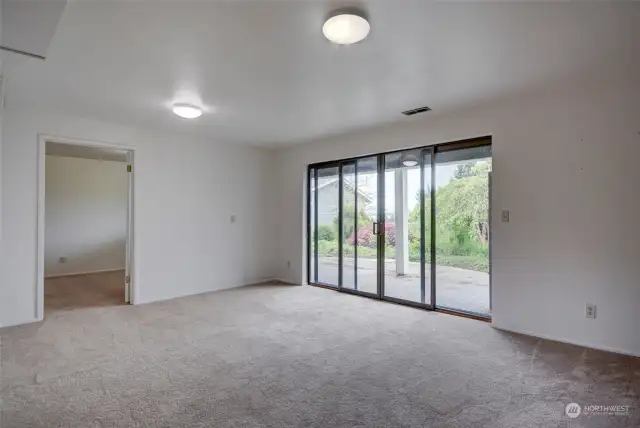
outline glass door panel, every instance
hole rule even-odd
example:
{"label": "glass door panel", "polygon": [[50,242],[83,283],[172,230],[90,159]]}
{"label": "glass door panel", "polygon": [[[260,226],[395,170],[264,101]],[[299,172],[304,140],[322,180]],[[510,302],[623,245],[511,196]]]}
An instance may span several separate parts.
{"label": "glass door panel", "polygon": [[317,249],[316,218],[317,206],[316,202],[317,177],[317,169],[313,168],[310,168],[308,177],[309,181],[309,203],[308,207],[309,211],[308,215],[309,223],[308,225],[309,229],[308,237],[309,241],[308,250],[309,254],[308,271],[308,283],[317,283],[317,264],[318,256]]}
{"label": "glass door panel", "polygon": [[353,245],[356,275],[354,289],[366,293],[377,294],[378,290],[378,231],[374,225],[377,221],[378,209],[378,156],[358,159],[355,164],[354,191],[354,212],[356,219],[353,223],[355,229],[348,239],[350,244]]}
{"label": "glass door panel", "polygon": [[317,250],[317,283],[338,288],[339,282],[339,252],[338,229],[340,179],[338,166],[327,167],[317,168],[317,179],[314,191],[316,215],[315,230]]}
{"label": "glass door panel", "polygon": [[444,309],[490,317],[489,254],[489,174],[491,170],[491,146],[477,146],[459,149],[436,151],[436,186],[435,190],[436,214],[435,246],[436,256],[436,306]]}
{"label": "glass door panel", "polygon": [[430,293],[425,293],[425,279],[430,283],[424,276],[421,264],[421,254],[424,250],[424,237],[422,231],[421,204],[423,200],[423,189],[421,169],[422,159],[421,150],[411,150],[384,155],[384,296],[416,303],[430,303],[430,298],[426,299],[425,294],[430,297]]}
{"label": "glass door panel", "polygon": [[342,287],[347,289],[356,290],[356,242],[353,237],[357,235],[358,227],[356,212],[364,207],[358,207],[358,200],[356,186],[356,164],[355,163],[346,163],[342,165],[343,181],[343,185],[342,210],[341,214],[342,220],[342,233],[339,239],[342,241]]}
{"label": "glass door panel", "polygon": [[434,226],[434,220],[432,215],[433,187],[434,170],[432,166],[433,153],[433,149],[429,148],[424,150],[422,154],[423,168],[423,174],[422,193],[423,197],[424,225],[422,236],[422,243],[424,250],[424,256],[422,262],[423,269],[422,273],[425,285],[424,290],[424,303],[431,306],[433,305],[433,301],[432,297],[435,286],[433,279],[432,268],[435,262],[433,248],[433,239],[435,235],[432,234]]}

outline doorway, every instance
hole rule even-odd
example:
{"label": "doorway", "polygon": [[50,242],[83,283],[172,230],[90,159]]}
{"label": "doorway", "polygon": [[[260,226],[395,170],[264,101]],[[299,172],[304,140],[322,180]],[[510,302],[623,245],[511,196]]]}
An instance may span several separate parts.
{"label": "doorway", "polygon": [[309,165],[308,232],[308,283],[341,291],[429,309],[458,313],[484,319],[490,319],[490,200],[491,138],[476,139],[324,163]]}
{"label": "doorway", "polygon": [[132,148],[78,140],[42,136],[39,143],[38,218],[38,284],[36,308],[38,319],[63,311],[81,308],[112,306],[131,303],[133,299],[133,169],[134,152]]}

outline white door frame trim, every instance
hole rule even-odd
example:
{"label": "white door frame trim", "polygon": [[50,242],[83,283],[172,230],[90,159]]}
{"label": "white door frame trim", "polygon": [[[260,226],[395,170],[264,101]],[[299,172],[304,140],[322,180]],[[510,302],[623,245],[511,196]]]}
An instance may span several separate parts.
{"label": "white door frame trim", "polygon": [[[37,192],[38,196],[37,205],[37,274],[35,310],[36,319],[41,322],[44,318],[44,299],[45,255],[45,177],[46,142],[124,150],[129,151],[131,168],[135,172],[135,147],[127,145],[64,137],[46,134],[38,134],[38,177]],[[132,175],[131,198],[132,203],[130,209],[131,220],[130,227],[131,231],[130,236],[132,250],[130,254],[131,276],[130,290],[131,304],[135,304],[138,300],[137,273],[135,261],[135,254],[137,247],[135,228],[135,210],[136,204],[135,181]]]}

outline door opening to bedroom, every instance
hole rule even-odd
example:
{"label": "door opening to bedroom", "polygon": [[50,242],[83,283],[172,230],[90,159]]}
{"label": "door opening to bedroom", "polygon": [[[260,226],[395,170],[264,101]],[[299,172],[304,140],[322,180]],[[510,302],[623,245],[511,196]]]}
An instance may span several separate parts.
{"label": "door opening to bedroom", "polygon": [[57,312],[81,308],[123,305],[130,302],[130,260],[132,155],[128,150],[46,141],[44,153],[44,184],[44,194],[40,199],[44,204],[41,224],[43,237],[41,260],[43,315],[48,316]]}

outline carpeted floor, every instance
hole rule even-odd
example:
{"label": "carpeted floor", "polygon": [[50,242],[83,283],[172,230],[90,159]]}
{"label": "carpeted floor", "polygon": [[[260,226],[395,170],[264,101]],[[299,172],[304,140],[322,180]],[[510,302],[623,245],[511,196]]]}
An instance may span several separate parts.
{"label": "carpeted floor", "polygon": [[[54,311],[44,322],[0,330],[2,358],[2,428],[57,427],[171,427],[323,427],[639,427],[640,360],[497,331],[483,322],[425,311],[307,286],[255,286],[139,306],[120,306]],[[581,416],[570,420],[565,414],[565,406],[572,401],[582,405],[633,405],[630,416]]]}
{"label": "carpeted floor", "polygon": [[44,290],[45,316],[58,311],[92,307],[101,307],[121,305],[125,304],[124,288],[125,270],[114,271],[50,278],[45,279]]}

